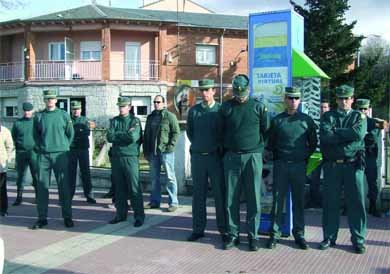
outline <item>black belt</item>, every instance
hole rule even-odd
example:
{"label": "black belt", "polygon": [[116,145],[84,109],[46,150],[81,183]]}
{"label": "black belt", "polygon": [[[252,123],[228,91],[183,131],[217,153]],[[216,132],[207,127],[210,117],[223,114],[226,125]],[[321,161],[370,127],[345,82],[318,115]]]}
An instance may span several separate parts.
{"label": "black belt", "polygon": [[332,161],[333,162],[337,164],[352,163],[356,161],[356,160],[355,158],[351,158],[349,159],[340,159]]}
{"label": "black belt", "polygon": [[197,154],[203,156],[213,155],[217,153],[215,152],[194,152],[192,153]]}

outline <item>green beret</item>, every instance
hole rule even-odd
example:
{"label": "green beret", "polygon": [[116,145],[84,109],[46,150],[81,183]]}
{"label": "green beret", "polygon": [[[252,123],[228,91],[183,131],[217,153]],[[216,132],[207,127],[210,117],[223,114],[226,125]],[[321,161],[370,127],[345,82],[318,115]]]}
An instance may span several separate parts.
{"label": "green beret", "polygon": [[22,106],[22,107],[24,111],[29,111],[33,110],[33,106],[32,104],[28,102],[24,102]]}
{"label": "green beret", "polygon": [[245,97],[249,95],[249,79],[246,75],[242,74],[238,74],[240,75],[235,76],[232,83],[233,91],[233,95],[239,97]]}
{"label": "green beret", "polygon": [[370,102],[370,100],[368,99],[358,99],[357,98],[356,103],[357,108],[369,108]]}
{"label": "green beret", "polygon": [[44,99],[56,99],[57,97],[57,92],[54,90],[43,90],[43,93]]}
{"label": "green beret", "polygon": [[301,93],[299,89],[295,87],[286,87],[285,90],[285,96],[290,97],[296,97],[300,98],[301,97]]}
{"label": "green beret", "polygon": [[198,81],[199,89],[202,90],[206,90],[210,88],[214,88],[214,80],[210,79],[202,79]]}
{"label": "green beret", "polygon": [[71,104],[71,109],[81,109],[82,107],[81,101],[72,101]]}
{"label": "green beret", "polygon": [[346,85],[342,85],[336,88],[336,97],[341,98],[346,98],[353,97],[354,93],[354,88],[350,86]]}
{"label": "green beret", "polygon": [[131,103],[131,101],[129,97],[120,96],[122,97],[118,97],[117,104],[117,106],[123,107],[125,106],[129,106]]}

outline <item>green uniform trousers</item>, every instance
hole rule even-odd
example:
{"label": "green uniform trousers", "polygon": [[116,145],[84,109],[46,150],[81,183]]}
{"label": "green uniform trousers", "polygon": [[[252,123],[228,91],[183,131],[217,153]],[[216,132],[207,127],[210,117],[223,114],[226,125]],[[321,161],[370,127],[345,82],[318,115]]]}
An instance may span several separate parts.
{"label": "green uniform trousers", "polygon": [[43,153],[38,154],[38,166],[39,164],[38,173],[37,196],[37,201],[38,217],[41,221],[47,218],[48,207],[49,197],[49,190],[51,174],[51,170],[53,170],[56,180],[58,189],[59,199],[60,204],[62,209],[62,218],[72,218],[71,198],[70,194],[68,172],[68,153],[66,150],[65,152]]}
{"label": "green uniform trousers", "polygon": [[376,155],[366,155],[365,162],[366,164],[365,173],[368,186],[368,193],[367,195],[370,200],[377,201],[378,199],[379,190],[378,179],[378,168],[377,159]]}
{"label": "green uniform trousers", "polygon": [[343,185],[344,187],[345,199],[347,210],[347,214],[351,235],[351,240],[353,244],[364,244],[366,233],[366,227],[367,223],[365,207],[364,186],[364,182],[363,178],[364,174],[363,170],[355,168],[355,163],[338,163],[325,161],[323,166],[324,170],[323,201],[323,214],[322,219],[324,238],[332,241],[336,241],[339,227],[340,203],[340,197]]}
{"label": "green uniform trousers", "polygon": [[221,157],[216,153],[205,154],[197,153],[191,153],[191,170],[193,185],[192,213],[193,217],[193,233],[203,234],[205,229],[207,220],[206,203],[209,180],[211,185],[215,202],[216,218],[218,230],[221,234],[226,233],[226,221],[225,198],[225,190],[224,177]]}
{"label": "green uniform trousers", "polygon": [[247,213],[246,220],[248,233],[248,237],[252,239],[257,239],[260,222],[261,207],[260,202],[261,195],[262,165],[262,153],[243,153],[227,152],[224,157],[223,161],[224,167],[224,173],[226,188],[227,223],[227,232],[230,237],[238,237],[240,230],[240,198],[242,190],[245,195],[247,206]]}
{"label": "green uniform trousers", "polygon": [[306,161],[295,162],[280,160],[276,160],[273,164],[273,200],[272,215],[271,238],[279,239],[281,235],[281,228],[283,224],[287,193],[290,185],[292,197],[293,225],[293,234],[295,239],[300,239],[304,238],[304,200],[306,176]]}
{"label": "green uniform trousers", "polygon": [[36,187],[38,179],[38,175],[37,154],[33,151],[17,151],[15,160],[17,175],[16,185],[18,190],[22,190],[24,189],[24,185],[26,178],[27,169],[29,166],[31,174],[32,178],[32,184],[34,188]]}
{"label": "green uniform trousers", "polygon": [[112,157],[112,179],[115,186],[115,196],[116,218],[121,219],[127,219],[128,206],[127,201],[128,197],[130,197],[131,206],[133,207],[134,211],[134,219],[139,220],[143,222],[145,217],[143,203],[143,199],[141,186],[139,182],[139,161],[138,156],[129,156],[127,157]]}
{"label": "green uniform trousers", "polygon": [[86,197],[91,197],[92,186],[90,173],[89,156],[89,149],[71,149],[69,153],[69,178],[71,195],[72,200],[76,189],[77,171],[77,167],[79,164],[80,170],[81,178],[84,195]]}

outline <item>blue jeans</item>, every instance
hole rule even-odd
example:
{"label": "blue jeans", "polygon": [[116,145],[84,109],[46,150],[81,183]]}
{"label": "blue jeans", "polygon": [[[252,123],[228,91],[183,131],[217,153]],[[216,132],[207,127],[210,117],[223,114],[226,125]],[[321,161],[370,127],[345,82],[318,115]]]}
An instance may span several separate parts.
{"label": "blue jeans", "polygon": [[168,153],[159,153],[156,155],[149,155],[150,170],[152,185],[152,192],[150,198],[150,203],[160,205],[161,199],[161,184],[160,180],[161,176],[160,174],[161,170],[161,166],[162,164],[166,173],[166,191],[168,192],[169,200],[169,206],[178,206],[177,189],[177,184],[174,167],[174,152],[170,152]]}

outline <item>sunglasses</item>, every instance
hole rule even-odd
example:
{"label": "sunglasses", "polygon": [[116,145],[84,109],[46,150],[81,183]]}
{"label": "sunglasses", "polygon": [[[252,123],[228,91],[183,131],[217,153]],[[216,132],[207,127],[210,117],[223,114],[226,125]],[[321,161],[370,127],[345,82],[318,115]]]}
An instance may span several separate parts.
{"label": "sunglasses", "polygon": [[359,110],[367,110],[369,108],[359,108]]}
{"label": "sunglasses", "polygon": [[298,100],[301,98],[299,97],[288,97],[289,100]]}
{"label": "sunglasses", "polygon": [[154,104],[158,104],[162,103],[162,101],[153,101]]}

